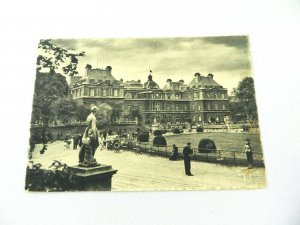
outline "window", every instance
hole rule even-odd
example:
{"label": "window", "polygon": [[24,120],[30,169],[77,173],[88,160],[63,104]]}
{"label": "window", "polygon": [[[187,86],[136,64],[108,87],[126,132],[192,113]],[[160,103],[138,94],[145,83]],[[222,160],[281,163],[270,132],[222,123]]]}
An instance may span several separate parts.
{"label": "window", "polygon": [[196,120],[196,118],[193,114],[192,119],[192,121],[195,122]]}
{"label": "window", "polygon": [[207,109],[210,110],[211,108],[211,106],[209,102],[207,104]]}
{"label": "window", "polygon": [[178,111],[179,109],[178,104],[175,105],[175,110]]}
{"label": "window", "polygon": [[201,116],[200,114],[198,118],[199,122],[203,121],[202,120]]}
{"label": "window", "polygon": [[119,96],[118,90],[116,89],[115,88],[113,93],[115,94],[113,94],[115,98],[116,97]]}
{"label": "window", "polygon": [[176,101],[177,100],[179,100],[179,95],[177,93],[175,96]]}
{"label": "window", "polygon": [[170,99],[171,97],[171,95],[169,93],[167,96],[167,99]]}
{"label": "window", "polygon": [[105,89],[103,89],[103,96],[107,96],[107,90]]}
{"label": "window", "polygon": [[198,110],[201,110],[201,105],[199,103],[198,108]]}
{"label": "window", "polygon": [[95,92],[93,87],[91,90],[90,88],[90,96],[95,96]]}
{"label": "window", "polygon": [[195,104],[192,104],[192,110],[195,110]]}
{"label": "window", "polygon": [[176,116],[175,120],[177,124],[178,122],[179,124],[179,116]]}
{"label": "window", "polygon": [[169,111],[170,110],[170,106],[168,105],[166,105],[166,111]]}

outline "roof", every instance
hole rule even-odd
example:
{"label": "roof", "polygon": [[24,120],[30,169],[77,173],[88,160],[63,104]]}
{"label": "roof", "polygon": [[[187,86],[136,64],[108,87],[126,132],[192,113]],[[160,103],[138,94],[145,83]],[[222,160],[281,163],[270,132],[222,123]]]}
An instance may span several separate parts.
{"label": "roof", "polygon": [[221,87],[221,85],[216,82],[213,78],[214,77],[208,76],[209,77],[203,76],[195,76],[191,82],[187,85],[191,88],[202,88],[217,87]]}
{"label": "roof", "polygon": [[144,83],[144,88],[149,89],[158,89],[159,87],[159,86],[156,82],[152,81],[148,81]]}
{"label": "roof", "polygon": [[139,82],[141,81],[129,80],[131,81],[127,81],[124,83],[125,87],[125,88],[134,89],[142,89],[143,87],[143,85]]}
{"label": "roof", "polygon": [[96,68],[94,69],[92,69],[88,70],[87,75],[86,77],[88,81],[92,79],[96,80],[94,81],[96,82],[100,80],[105,81],[107,80],[114,81],[117,79],[113,77],[111,73],[111,70],[106,69],[102,69]]}
{"label": "roof", "polygon": [[170,82],[166,84],[163,88],[163,90],[181,90],[186,89],[186,87],[187,85],[182,82]]}
{"label": "roof", "polygon": [[151,73],[148,77],[148,81],[144,83],[144,88],[147,89],[159,89],[159,85],[154,81],[152,80],[152,76]]}
{"label": "roof", "polygon": [[78,82],[79,82],[82,77],[83,76],[72,76],[70,79],[70,87],[72,87]]}

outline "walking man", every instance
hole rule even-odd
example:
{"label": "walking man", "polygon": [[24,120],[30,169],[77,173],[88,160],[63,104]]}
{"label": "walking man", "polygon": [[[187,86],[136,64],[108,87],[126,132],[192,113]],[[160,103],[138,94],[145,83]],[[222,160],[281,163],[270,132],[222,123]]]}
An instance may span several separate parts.
{"label": "walking man", "polygon": [[188,176],[193,176],[193,174],[191,174],[190,168],[191,170],[191,165],[190,163],[191,159],[190,155],[193,154],[193,151],[191,147],[191,143],[189,142],[188,141],[187,146],[184,147],[183,152],[184,158],[185,174]]}

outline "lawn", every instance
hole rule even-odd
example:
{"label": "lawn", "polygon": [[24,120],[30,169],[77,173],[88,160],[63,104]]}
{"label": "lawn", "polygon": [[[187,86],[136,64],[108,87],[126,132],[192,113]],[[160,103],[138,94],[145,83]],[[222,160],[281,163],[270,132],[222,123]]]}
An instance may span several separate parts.
{"label": "lawn", "polygon": [[175,144],[179,147],[181,147],[185,146],[187,142],[191,142],[193,148],[197,148],[200,140],[204,138],[208,138],[213,140],[214,141],[216,145],[218,150],[231,150],[244,151],[244,147],[245,139],[250,139],[250,141],[253,147],[253,150],[257,152],[262,152],[262,148],[260,139],[260,135],[256,133],[227,133],[205,132],[203,133],[198,133],[186,134],[167,136],[166,137],[167,142],[168,146]]}

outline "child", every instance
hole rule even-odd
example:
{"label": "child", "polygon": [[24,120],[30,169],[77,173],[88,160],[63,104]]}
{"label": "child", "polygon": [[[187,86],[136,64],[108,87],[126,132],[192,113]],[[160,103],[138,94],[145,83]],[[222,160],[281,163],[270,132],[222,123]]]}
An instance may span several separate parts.
{"label": "child", "polygon": [[250,144],[250,140],[248,139],[246,139],[245,148],[246,155],[248,164],[248,169],[252,169],[253,165],[253,158],[252,145]]}

